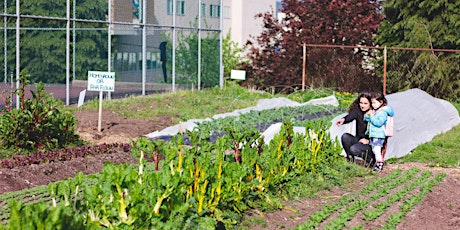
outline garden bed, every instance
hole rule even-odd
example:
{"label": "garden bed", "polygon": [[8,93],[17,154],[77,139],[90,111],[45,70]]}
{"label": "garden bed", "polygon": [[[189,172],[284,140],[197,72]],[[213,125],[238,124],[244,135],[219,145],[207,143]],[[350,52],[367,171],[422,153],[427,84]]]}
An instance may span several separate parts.
{"label": "garden bed", "polygon": [[[436,185],[431,192],[424,196],[423,202],[413,207],[396,229],[457,229],[460,224],[460,193],[458,189],[460,184],[460,169],[429,168],[422,164],[410,164],[399,164],[387,165],[383,173],[377,177],[384,177],[397,169],[408,170],[415,167],[425,171],[433,172],[433,174],[446,173],[447,175],[440,184]],[[137,162],[129,154],[120,151],[108,155],[104,154],[66,161],[26,166],[10,169],[0,169],[0,193],[10,192],[47,184],[51,182],[74,176],[79,170],[85,173],[94,173],[100,171],[104,163],[108,161],[116,163]],[[248,217],[252,223],[248,229],[274,229],[285,228],[290,229],[309,220],[309,216],[322,209],[325,204],[332,204],[345,195],[353,194],[372,182],[376,178],[372,177],[352,181],[344,188],[336,188],[329,191],[324,191],[313,198],[285,201],[286,208],[272,213],[266,213],[262,215],[255,210],[250,213],[255,214]],[[104,112],[103,132],[97,132],[95,125],[97,121],[97,110],[76,115],[79,121],[78,130],[81,136],[94,143],[103,143],[114,142],[129,143],[131,139],[145,135],[146,130],[160,130],[171,125],[171,119],[167,118],[154,123],[133,119],[121,119],[118,115],[108,112]],[[377,219],[366,223],[363,229],[373,229],[383,227],[388,217],[397,209],[398,205],[389,207],[386,212]],[[359,226],[362,220],[357,216],[348,222],[348,226]],[[263,224],[253,224],[258,218]],[[319,226],[325,226],[330,219]],[[146,124],[153,125],[148,128]],[[158,128],[152,128],[155,124]]]}

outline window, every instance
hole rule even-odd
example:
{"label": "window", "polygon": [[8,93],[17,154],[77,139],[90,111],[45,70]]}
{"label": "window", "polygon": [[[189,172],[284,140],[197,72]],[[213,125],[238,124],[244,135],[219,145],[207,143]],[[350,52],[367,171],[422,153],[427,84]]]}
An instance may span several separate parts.
{"label": "window", "polygon": [[201,6],[201,17],[206,17],[206,4],[202,3]]}
{"label": "window", "polygon": [[230,6],[224,6],[223,11],[223,17],[226,19],[230,19],[231,17],[231,11]]}
{"label": "window", "polygon": [[176,3],[176,15],[185,15],[185,1],[183,0],[178,0]]}
{"label": "window", "polygon": [[172,0],[167,0],[167,14],[170,15],[172,14],[173,8]]}
{"label": "window", "polygon": [[210,5],[210,9],[209,13],[210,11],[209,16],[212,18],[219,18],[220,16],[220,5]]}
{"label": "window", "polygon": [[[185,15],[185,0],[177,0],[176,3],[176,15]],[[167,0],[167,14],[170,15],[172,14],[173,10],[173,0]]]}

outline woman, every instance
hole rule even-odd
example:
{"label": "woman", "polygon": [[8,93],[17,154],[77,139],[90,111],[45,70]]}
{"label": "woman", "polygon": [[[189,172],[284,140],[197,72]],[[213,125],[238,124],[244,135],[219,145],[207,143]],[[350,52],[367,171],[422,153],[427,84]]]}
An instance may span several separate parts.
{"label": "woman", "polygon": [[369,166],[373,166],[375,162],[375,156],[369,143],[369,138],[366,134],[367,124],[364,120],[364,116],[371,108],[371,93],[361,93],[355,101],[350,105],[348,113],[346,116],[336,121],[336,125],[340,126],[340,125],[348,123],[354,120],[356,121],[356,137],[349,133],[344,133],[341,138],[342,145],[347,155],[346,157],[348,161],[353,161],[356,156],[361,158],[366,161]]}

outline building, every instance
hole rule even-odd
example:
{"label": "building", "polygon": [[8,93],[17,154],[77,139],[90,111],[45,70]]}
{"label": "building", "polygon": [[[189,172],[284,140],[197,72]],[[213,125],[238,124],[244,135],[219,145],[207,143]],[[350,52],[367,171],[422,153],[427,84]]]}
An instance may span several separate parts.
{"label": "building", "polygon": [[[222,11],[222,24],[224,36],[231,32],[231,40],[242,46],[253,36],[259,35],[262,31],[262,20],[254,18],[256,14],[271,11],[277,11],[277,0],[222,0],[223,6],[221,10],[221,0],[147,0],[145,4],[145,25],[143,22],[143,7],[142,0],[111,0],[112,15],[110,19],[114,23],[111,28],[113,40],[114,57],[112,69],[117,72],[118,79],[122,81],[135,82],[141,81],[143,37],[145,34],[147,50],[146,54],[147,64],[146,82],[163,82],[162,63],[160,44],[166,40],[172,40],[172,27],[176,28],[176,33],[185,33],[194,31],[198,28],[202,28],[202,36],[220,30],[220,20]],[[147,29],[144,35],[143,24]],[[200,21],[196,20],[200,17]]]}
{"label": "building", "polygon": [[262,31],[263,27],[261,18],[256,19],[255,16],[259,13],[263,13],[271,11],[277,11],[277,1],[279,2],[281,0],[250,0],[252,1],[244,0],[223,0],[223,30],[225,34],[231,31],[231,40],[241,45],[245,45],[247,41],[251,39],[251,36],[258,36]]}

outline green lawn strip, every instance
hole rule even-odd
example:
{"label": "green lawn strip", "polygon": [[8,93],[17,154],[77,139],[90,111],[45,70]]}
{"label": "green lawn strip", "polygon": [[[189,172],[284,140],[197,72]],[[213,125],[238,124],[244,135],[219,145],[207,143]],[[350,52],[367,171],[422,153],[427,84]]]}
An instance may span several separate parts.
{"label": "green lawn strip", "polygon": [[[402,171],[398,169],[394,171],[385,177],[381,177],[377,178],[359,192],[354,195],[350,195],[344,196],[337,202],[330,204],[325,204],[321,210],[316,212],[309,217],[310,220],[295,227],[297,229],[301,230],[306,229],[314,229],[316,228],[331,215],[341,209],[346,205],[352,202],[361,194],[367,194],[379,188],[379,187],[397,179],[397,178],[401,176]],[[361,202],[358,202],[357,205],[365,205]]]}
{"label": "green lawn strip", "polygon": [[402,203],[399,208],[399,212],[391,214],[388,218],[385,224],[382,229],[396,229],[396,227],[405,217],[407,213],[413,209],[413,207],[422,202],[426,194],[432,191],[435,185],[439,184],[448,174],[440,173],[426,183],[420,185],[420,189],[418,194],[414,195]]}

